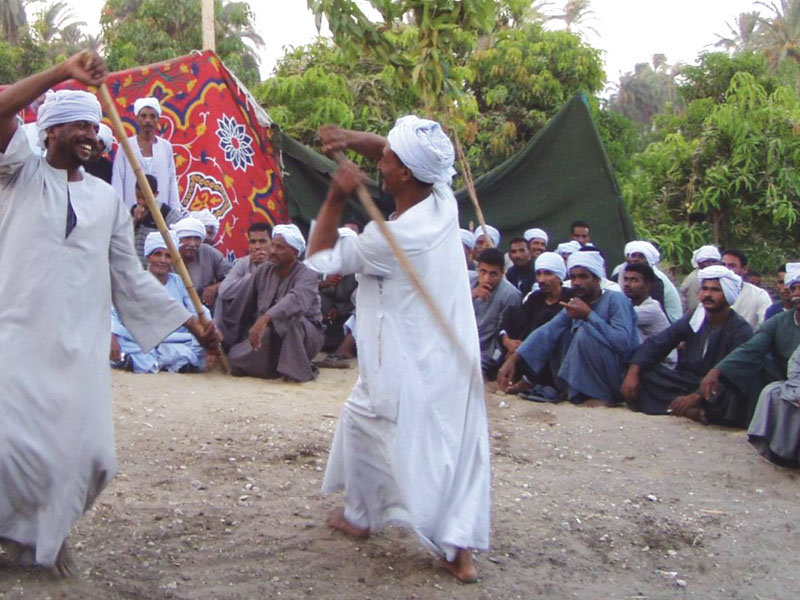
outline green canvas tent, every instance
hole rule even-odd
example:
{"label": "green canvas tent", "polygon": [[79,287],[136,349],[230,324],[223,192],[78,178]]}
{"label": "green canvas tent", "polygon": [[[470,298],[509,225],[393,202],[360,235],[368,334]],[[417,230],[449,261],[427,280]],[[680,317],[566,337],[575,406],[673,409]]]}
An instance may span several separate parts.
{"label": "green canvas tent", "polygon": [[[550,232],[550,250],[558,243],[567,240],[570,222],[577,219],[586,220],[591,226],[592,241],[605,252],[608,270],[623,260],[623,245],[636,236],[633,226],[584,98],[576,94],[522,150],[475,182],[478,197],[487,222],[498,228],[502,233],[501,249],[505,249],[510,238],[521,235],[529,227],[540,227]],[[285,185],[290,215],[298,224],[305,225],[316,216],[327,189],[331,173],[336,169],[333,162],[290,138],[282,136]],[[465,188],[455,192],[459,203],[462,228],[478,222]],[[385,212],[391,210],[391,200],[381,196],[378,186],[371,181],[370,192]],[[366,219],[357,202],[352,200],[350,212]]]}

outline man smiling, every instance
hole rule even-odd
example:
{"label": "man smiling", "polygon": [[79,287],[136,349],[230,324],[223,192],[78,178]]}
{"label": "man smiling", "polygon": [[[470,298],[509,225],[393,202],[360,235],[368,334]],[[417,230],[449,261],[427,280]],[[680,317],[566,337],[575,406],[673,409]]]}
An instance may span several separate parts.
{"label": "man smiling", "polygon": [[219,284],[225,277],[230,270],[232,265],[226,261],[221,253],[215,248],[202,242],[206,236],[206,230],[204,224],[196,218],[188,217],[179,221],[172,226],[180,242],[179,252],[186,266],[196,291],[201,297],[204,304],[210,308],[214,306]]}

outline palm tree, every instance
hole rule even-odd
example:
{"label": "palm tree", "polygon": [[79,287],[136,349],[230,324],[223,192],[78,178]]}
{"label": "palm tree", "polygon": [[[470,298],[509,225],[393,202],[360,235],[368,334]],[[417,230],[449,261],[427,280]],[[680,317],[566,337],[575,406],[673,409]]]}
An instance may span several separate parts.
{"label": "palm tree", "polygon": [[763,30],[762,48],[769,58],[771,66],[775,67],[786,58],[788,58],[800,64],[800,0],[780,0],[780,4],[773,2],[769,3],[761,2],[758,3],[772,11],[773,15],[768,19],[760,18]]}
{"label": "palm tree", "polygon": [[727,37],[719,34],[715,34],[719,39],[713,46],[722,48],[730,52],[736,53],[756,49],[759,44],[762,31],[762,19],[758,11],[752,11],[750,12],[743,12],[738,15],[734,24],[726,23],[729,30]]}
{"label": "palm tree", "polygon": [[7,41],[11,44],[17,44],[19,40],[19,30],[27,24],[25,8],[26,0],[0,0],[0,27]]}
{"label": "palm tree", "polygon": [[566,25],[565,30],[572,33],[574,27],[581,28],[590,30],[599,36],[599,33],[593,26],[585,24],[587,20],[595,19],[595,12],[590,8],[591,0],[567,0],[563,8],[563,13],[550,16],[549,20],[562,20]]}
{"label": "palm tree", "polygon": [[85,27],[86,23],[82,21],[76,21],[74,13],[65,0],[59,0],[48,5],[37,14],[33,27],[37,32],[43,42],[49,44],[57,40],[66,41],[79,41],[82,36],[81,27]]}

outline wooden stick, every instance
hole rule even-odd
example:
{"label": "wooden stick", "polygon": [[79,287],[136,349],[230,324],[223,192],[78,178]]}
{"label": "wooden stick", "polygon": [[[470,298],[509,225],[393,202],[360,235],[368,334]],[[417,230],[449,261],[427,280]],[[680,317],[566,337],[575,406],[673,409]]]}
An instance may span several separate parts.
{"label": "wooden stick", "polygon": [[[134,171],[139,187],[143,193],[149,211],[173,259],[173,265],[184,284],[197,313],[197,317],[202,327],[206,328],[209,323],[204,314],[204,307],[196,291],[184,262],[174,242],[142,168],[129,142],[122,123],[107,86],[104,82],[98,89],[101,101],[109,118],[119,143]],[[226,357],[220,346],[219,351],[219,361],[225,372],[230,373],[230,369]]]}
{"label": "wooden stick", "polygon": [[475,210],[480,225],[482,229],[485,240],[490,248],[494,245],[488,231],[484,216],[478,200],[470,167],[463,152],[456,127],[454,126],[452,130],[454,136],[456,151],[462,166],[464,179],[467,187],[468,194]]}
{"label": "wooden stick", "polygon": [[[364,185],[360,184],[356,191],[358,197],[364,209],[376,224],[389,245],[395,257],[414,288],[419,294],[437,325],[453,345],[459,357],[467,366],[471,367],[470,357],[448,323],[441,311],[403,250],[389,229],[383,216]],[[337,163],[343,162],[346,158],[343,152],[337,151],[330,155]]]}

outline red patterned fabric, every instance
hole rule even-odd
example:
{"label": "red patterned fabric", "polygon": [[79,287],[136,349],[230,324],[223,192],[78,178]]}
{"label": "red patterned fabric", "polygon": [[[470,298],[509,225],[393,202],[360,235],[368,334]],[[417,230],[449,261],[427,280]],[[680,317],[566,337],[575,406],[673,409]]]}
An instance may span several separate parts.
{"label": "red patterned fabric", "polygon": [[[160,135],[170,141],[174,148],[180,198],[183,206],[191,211],[209,208],[221,223],[215,246],[230,258],[247,254],[246,232],[251,223],[264,220],[272,225],[289,221],[277,151],[272,139],[266,115],[244,88],[240,87],[216,55],[209,50],[165,62],[110,74],[106,81],[129,137],[136,132],[133,104],[138,97],[156,96],[161,104]],[[80,84],[71,80],[58,87],[79,88]],[[35,120],[35,111],[26,111],[26,121]]]}

